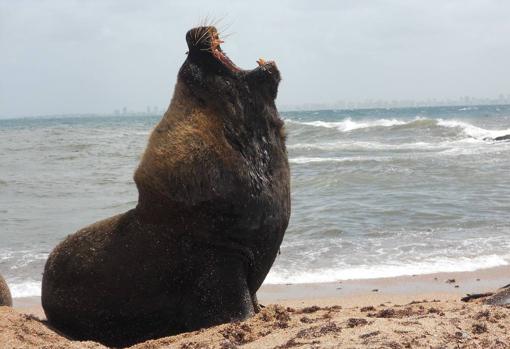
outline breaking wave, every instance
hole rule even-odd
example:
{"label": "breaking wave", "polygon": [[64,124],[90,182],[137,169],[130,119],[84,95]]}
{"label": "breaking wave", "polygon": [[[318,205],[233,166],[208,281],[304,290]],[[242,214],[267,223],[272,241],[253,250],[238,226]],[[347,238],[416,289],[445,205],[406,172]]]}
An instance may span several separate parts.
{"label": "breaking wave", "polygon": [[270,284],[301,283],[309,283],[332,282],[343,280],[384,278],[408,275],[420,275],[444,272],[464,272],[509,265],[507,259],[497,255],[487,255],[472,258],[464,257],[449,258],[445,257],[439,259],[413,263],[402,262],[393,264],[365,265],[341,268],[322,268],[317,271],[301,271],[281,269],[277,270],[276,268],[269,273],[265,283]]}
{"label": "breaking wave", "polygon": [[350,118],[347,118],[342,121],[335,122],[317,121],[311,121],[307,122],[301,121],[297,121],[290,119],[284,120],[288,123],[318,127],[330,128],[334,128],[340,131],[344,132],[348,132],[354,130],[373,127],[387,127],[406,124],[406,122],[395,119],[383,119],[363,121],[354,121]]}
{"label": "breaking wave", "polygon": [[510,134],[510,129],[495,130],[491,130],[478,127],[470,124],[466,122],[455,120],[449,120],[437,119],[437,125],[442,127],[451,128],[456,128],[467,136],[472,137],[478,139],[494,138]]}
{"label": "breaking wave", "polygon": [[313,163],[328,162],[346,162],[369,161],[383,161],[386,157],[364,157],[356,156],[354,157],[302,157],[290,158],[289,161],[290,163],[299,164]]}
{"label": "breaking wave", "polygon": [[506,129],[486,129],[476,126],[464,121],[456,120],[432,119],[417,117],[410,120],[387,119],[365,120],[355,121],[350,118],[347,118],[341,121],[337,121],[331,122],[318,120],[314,121],[299,121],[291,119],[285,119],[286,123],[293,125],[299,125],[335,129],[341,132],[348,132],[356,130],[378,127],[391,127],[400,126],[421,128],[426,127],[453,128],[458,130],[460,134],[477,139],[490,139],[510,134],[510,128]]}

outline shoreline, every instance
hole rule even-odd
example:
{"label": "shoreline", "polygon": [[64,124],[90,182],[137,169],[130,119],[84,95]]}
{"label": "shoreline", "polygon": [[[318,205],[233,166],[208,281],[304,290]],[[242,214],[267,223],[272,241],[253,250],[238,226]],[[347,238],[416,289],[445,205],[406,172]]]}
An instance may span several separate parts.
{"label": "shoreline", "polygon": [[[493,306],[484,304],[482,299],[462,303],[461,298],[468,293],[479,293],[494,291],[508,284],[509,266],[467,272],[441,273],[373,279],[349,280],[330,283],[273,285],[263,285],[257,295],[263,307],[259,313],[243,321],[224,324],[200,330],[138,343],[129,349],[188,348],[209,348],[213,349],[252,348],[381,348],[392,349],[440,347],[449,348],[510,348],[510,306]],[[63,337],[46,325],[39,297],[14,298],[14,309],[0,306],[0,349],[17,347],[31,349],[43,347],[85,349],[107,349],[102,345],[92,341],[82,342]]]}
{"label": "shoreline", "polygon": [[[482,293],[500,288],[510,283],[510,266],[501,266],[464,272],[448,272],[367,279],[355,279],[324,283],[280,284],[263,284],[257,293],[260,304],[301,305],[306,306],[320,304],[329,304],[333,301],[338,305],[350,307],[359,306],[364,306],[379,302],[391,301],[396,304],[403,304],[418,299],[459,299],[467,294],[474,293]],[[40,318],[44,318],[44,314],[39,296],[13,298],[13,306],[18,312],[34,315]]]}
{"label": "shoreline", "polygon": [[359,279],[343,280],[335,282],[319,283],[287,284],[279,284],[263,285],[257,294],[260,300],[275,302],[300,299],[324,299],[342,297],[352,297],[371,294],[398,296],[411,296],[417,294],[429,294],[436,293],[462,296],[468,293],[478,293],[499,288],[510,283],[510,266],[499,266],[472,271],[456,272],[443,272],[426,274],[367,279]]}

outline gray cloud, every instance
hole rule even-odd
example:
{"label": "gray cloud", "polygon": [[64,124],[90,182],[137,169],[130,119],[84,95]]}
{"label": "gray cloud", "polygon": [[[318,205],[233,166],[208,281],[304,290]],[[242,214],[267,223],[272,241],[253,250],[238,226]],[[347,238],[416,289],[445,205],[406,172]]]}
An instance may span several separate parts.
{"label": "gray cloud", "polygon": [[510,92],[508,60],[510,56],[510,3],[502,0],[476,1],[472,0],[428,1],[398,0],[376,1],[258,1],[249,3],[225,0],[184,2],[156,0],[152,1],[0,0],[0,116],[36,115],[62,113],[102,113],[126,106],[130,109],[143,110],[148,105],[165,106],[169,101],[177,71],[185,57],[185,31],[205,17],[223,18],[222,25],[231,24],[225,32],[233,32],[224,47],[234,61],[242,67],[253,68],[258,57],[276,60],[284,77],[278,100],[279,104],[330,103],[338,100],[447,98],[469,95],[485,97]]}

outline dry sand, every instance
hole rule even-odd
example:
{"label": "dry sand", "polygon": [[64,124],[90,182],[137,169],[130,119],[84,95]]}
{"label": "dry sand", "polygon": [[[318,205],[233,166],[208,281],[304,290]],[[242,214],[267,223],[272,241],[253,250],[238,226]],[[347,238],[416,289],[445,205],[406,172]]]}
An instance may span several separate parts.
{"label": "dry sand", "polygon": [[[354,280],[325,284],[264,286],[258,296],[266,306],[259,314],[244,322],[221,325],[212,328],[141,343],[133,347],[137,349],[178,348],[394,348],[510,348],[510,308],[485,305],[479,301],[463,302],[459,299],[467,293],[485,292],[507,284],[510,268],[504,267],[465,273],[450,273],[368,280]],[[54,332],[41,320],[43,316],[37,299],[15,299],[15,309],[0,307],[0,348],[105,348],[97,343],[71,341]]]}

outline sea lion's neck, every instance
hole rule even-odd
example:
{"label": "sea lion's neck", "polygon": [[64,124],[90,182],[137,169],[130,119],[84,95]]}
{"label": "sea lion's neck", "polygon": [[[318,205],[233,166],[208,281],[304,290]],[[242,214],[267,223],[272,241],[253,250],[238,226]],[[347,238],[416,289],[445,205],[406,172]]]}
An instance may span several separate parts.
{"label": "sea lion's neck", "polygon": [[174,93],[172,97],[169,105],[162,119],[157,127],[165,126],[171,125],[177,121],[181,121],[191,114],[194,108],[194,104],[193,102],[195,98],[190,90],[186,85],[179,81],[177,81],[174,89]]}
{"label": "sea lion's neck", "polygon": [[[164,212],[170,212],[173,205],[181,206],[185,203],[193,201],[181,199],[190,197],[189,192],[200,190],[198,197],[206,199],[214,193],[215,185],[210,185],[211,191],[207,191],[208,185],[203,184],[213,178],[214,169],[196,170],[202,166],[214,167],[210,159],[217,158],[220,162],[224,160],[240,159],[245,172],[255,177],[249,180],[255,183],[261,178],[268,177],[286,162],[284,140],[281,134],[282,123],[273,104],[251,103],[250,98],[257,98],[257,94],[251,94],[241,88],[235,87],[230,94],[226,91],[218,91],[214,99],[199,89],[192,88],[185,80],[179,79],[175,87],[173,96],[167,111],[150,136],[149,143],[134,177],[139,191],[139,201],[138,210],[143,216],[161,219],[173,219]],[[189,187],[170,177],[169,173],[179,173],[193,164],[194,167],[189,169],[189,173],[193,175],[197,184]]]}
{"label": "sea lion's neck", "polygon": [[211,96],[203,96],[198,89],[194,89],[184,82],[179,79],[175,86],[174,94],[170,104],[161,121],[156,129],[168,128],[193,116],[199,114],[209,118],[214,118],[216,123],[221,125],[226,138],[236,140],[236,147],[251,147],[253,142],[266,140],[270,138],[275,134],[280,135],[283,123],[279,118],[275,106],[269,106],[265,105],[262,109],[252,106],[247,108],[241,100],[247,97],[237,94],[228,94],[222,95],[220,91],[213,99]]}

